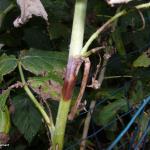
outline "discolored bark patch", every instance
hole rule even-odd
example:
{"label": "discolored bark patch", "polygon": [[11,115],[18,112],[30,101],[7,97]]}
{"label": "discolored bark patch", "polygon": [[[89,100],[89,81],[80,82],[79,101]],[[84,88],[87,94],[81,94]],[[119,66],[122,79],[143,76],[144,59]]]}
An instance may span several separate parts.
{"label": "discolored bark patch", "polygon": [[76,81],[78,73],[78,72],[83,61],[80,57],[76,58],[70,57],[68,63],[66,72],[65,77],[65,79],[62,91],[62,96],[65,101],[67,101],[71,99],[74,88]]}

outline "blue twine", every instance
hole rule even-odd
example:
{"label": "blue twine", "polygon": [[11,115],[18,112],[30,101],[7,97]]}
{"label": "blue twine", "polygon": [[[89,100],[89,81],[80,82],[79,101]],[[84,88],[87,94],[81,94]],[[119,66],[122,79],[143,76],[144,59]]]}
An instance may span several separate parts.
{"label": "blue twine", "polygon": [[[89,139],[96,135],[106,128],[110,126],[112,124],[118,120],[118,118],[115,119],[111,121],[106,125],[98,130],[92,134],[88,136],[84,139],[79,140],[74,144],[67,148],[66,150],[69,150],[73,148],[79,144],[80,144],[80,142],[84,140]],[[120,118],[121,118],[129,114],[135,110],[136,109],[131,109],[131,110],[121,115]]]}
{"label": "blue twine", "polygon": [[143,100],[143,102],[137,111],[132,118],[128,124],[122,131],[118,136],[113,142],[107,149],[108,150],[112,150],[120,140],[123,136],[129,129],[134,122],[135,120],[144,108],[150,101],[150,95],[149,97]]}

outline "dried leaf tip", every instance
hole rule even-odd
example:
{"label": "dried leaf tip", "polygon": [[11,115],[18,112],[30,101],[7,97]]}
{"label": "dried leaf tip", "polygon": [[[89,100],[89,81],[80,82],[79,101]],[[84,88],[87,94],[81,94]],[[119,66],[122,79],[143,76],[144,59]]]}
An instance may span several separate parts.
{"label": "dried leaf tip", "polygon": [[107,3],[112,6],[116,5],[114,4],[120,4],[127,3],[133,0],[107,0]]}
{"label": "dried leaf tip", "polygon": [[42,17],[44,19],[47,21],[48,21],[48,15],[45,9],[40,0],[17,0],[17,4],[19,5],[21,12],[21,16],[17,17],[13,23],[14,25],[14,27],[19,27],[27,22],[28,22],[29,19],[32,18],[33,15]]}

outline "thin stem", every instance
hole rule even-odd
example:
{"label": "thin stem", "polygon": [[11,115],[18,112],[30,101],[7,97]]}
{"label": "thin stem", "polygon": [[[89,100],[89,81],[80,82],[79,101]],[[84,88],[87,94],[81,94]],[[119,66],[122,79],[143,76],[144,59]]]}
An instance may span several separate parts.
{"label": "thin stem", "polygon": [[11,11],[15,6],[16,5],[12,3],[12,4],[9,5],[4,11],[0,13],[0,28],[1,28],[3,21],[3,20],[7,13]]}
{"label": "thin stem", "polygon": [[[91,117],[91,113],[92,115],[96,102],[97,101],[91,101],[90,107],[89,111],[90,110],[87,115],[84,125],[83,133],[82,138],[83,140],[80,145],[80,150],[85,150],[86,148],[86,138],[88,133]],[[110,57],[109,58],[105,57],[104,57],[104,61],[102,65],[102,70],[100,72],[98,79],[98,87],[100,90],[103,81],[104,79],[104,75],[106,70],[106,66],[108,61]],[[103,55],[105,56],[107,54]]]}
{"label": "thin stem", "polygon": [[3,15],[4,13],[5,15],[12,10],[15,6],[15,5],[16,4],[12,3],[3,11]]}
{"label": "thin stem", "polygon": [[83,132],[82,139],[85,139],[83,140],[82,141],[80,145],[80,150],[85,150],[86,148],[86,139],[88,132],[90,124],[91,118],[91,116],[93,112],[96,102],[94,99],[93,102],[92,100],[90,106],[89,110],[91,111],[89,111],[85,120]]}
{"label": "thin stem", "polygon": [[128,75],[123,75],[121,76],[112,76],[104,77],[104,79],[109,79],[122,78],[132,78],[134,76]]}
{"label": "thin stem", "polygon": [[[125,123],[124,123],[122,118],[117,114],[117,118],[120,122],[122,126],[123,129],[125,127]],[[127,137],[130,142],[130,136],[128,132],[127,133]]]}
{"label": "thin stem", "polygon": [[127,12],[128,11],[124,10],[118,13],[107,21],[104,25],[103,25],[94,33],[92,35],[86,43],[82,49],[81,54],[84,55],[84,54],[88,49],[91,44],[99,35],[99,34],[107,28],[109,27],[109,24],[110,26],[112,22],[115,21],[115,20],[123,15],[127,14]]}
{"label": "thin stem", "polygon": [[141,18],[142,22],[142,27],[139,28],[138,31],[144,30],[145,26],[146,26],[146,22],[143,14],[139,9],[138,12]]}
{"label": "thin stem", "polygon": [[75,103],[71,110],[69,116],[68,114],[68,119],[71,120],[73,120],[81,103],[82,98],[84,94],[87,83],[88,78],[91,64],[89,58],[87,58],[85,59],[84,70],[83,77],[81,85],[79,94]]}
{"label": "thin stem", "polygon": [[98,17],[102,17],[111,18],[112,16],[100,14],[96,15]]}
{"label": "thin stem", "polygon": [[106,69],[107,64],[109,59],[105,58],[104,59],[104,63],[103,61],[102,69],[99,75],[98,80],[99,90],[101,88],[102,82],[103,82]]}
{"label": "thin stem", "polygon": [[99,35],[101,33],[109,27],[112,25],[110,24],[114,22],[114,21],[122,16],[126,15],[128,13],[133,11],[137,9],[139,10],[141,9],[145,9],[150,7],[150,2],[147,3],[138,5],[134,7],[135,9],[132,8],[132,9],[128,11],[125,9],[121,11],[112,17],[105,23],[94,33],[92,35],[89,39],[84,46],[81,51],[81,54],[84,55],[84,54],[88,49],[91,44]]}
{"label": "thin stem", "polygon": [[108,55],[106,54],[105,53],[104,58],[104,60],[102,65],[101,68],[97,81],[96,78],[100,68],[100,65],[98,65],[98,67],[96,71],[96,73],[93,79],[92,80],[92,84],[89,86],[87,87],[91,87],[95,89],[100,89],[103,81],[104,80],[104,76],[106,69],[107,64],[110,57],[109,55],[109,58],[105,57],[105,55]]}
{"label": "thin stem", "polygon": [[104,46],[100,47],[97,47],[90,50],[85,53],[83,53],[85,54],[81,56],[85,57],[88,57],[93,54],[96,53],[105,48]]}
{"label": "thin stem", "polygon": [[24,86],[25,87],[23,87],[27,94],[30,98],[31,100],[34,104],[37,109],[38,109],[45,121],[51,134],[52,137],[54,130],[54,128],[55,128],[51,118],[49,118],[49,117],[42,106],[40,104],[32,93],[28,86],[27,86],[24,76],[23,71],[21,65],[20,61],[19,63],[18,61],[18,66],[21,79],[22,83]]}

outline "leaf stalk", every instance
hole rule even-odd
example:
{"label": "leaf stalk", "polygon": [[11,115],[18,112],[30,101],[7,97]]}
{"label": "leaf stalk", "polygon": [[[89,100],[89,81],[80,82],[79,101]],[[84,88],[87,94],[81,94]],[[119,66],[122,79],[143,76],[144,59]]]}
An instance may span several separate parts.
{"label": "leaf stalk", "polygon": [[44,119],[46,123],[46,126],[47,124],[49,130],[51,134],[51,136],[53,136],[54,128],[55,130],[54,124],[51,117],[50,119],[49,117],[44,109],[35,97],[27,85],[25,80],[21,64],[21,62],[18,62],[18,66],[21,79],[23,85],[24,85],[23,87],[25,91],[35,106],[39,111]]}

